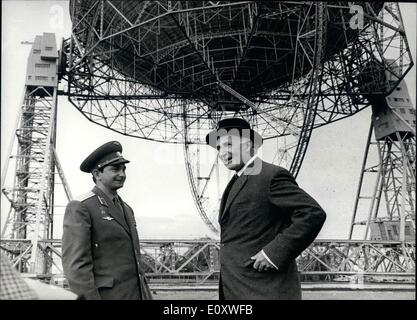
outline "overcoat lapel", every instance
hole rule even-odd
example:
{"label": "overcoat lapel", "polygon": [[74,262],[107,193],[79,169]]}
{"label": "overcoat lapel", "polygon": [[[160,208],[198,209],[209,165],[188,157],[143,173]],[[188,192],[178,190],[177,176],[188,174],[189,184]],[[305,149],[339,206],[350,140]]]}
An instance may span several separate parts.
{"label": "overcoat lapel", "polygon": [[246,184],[248,177],[247,175],[241,175],[236,181],[232,187],[228,196],[226,202],[224,209],[222,213],[222,217],[227,212],[230,207],[231,204],[235,198],[244,186]]}
{"label": "overcoat lapel", "polygon": [[221,200],[219,212],[219,216],[218,219],[219,223],[220,223],[222,216],[223,211],[224,213],[224,209],[226,202],[227,198],[227,194],[231,193],[230,192],[230,184],[233,183],[233,176],[232,178],[228,183],[223,193]]}
{"label": "overcoat lapel", "polygon": [[92,191],[98,196],[100,201],[102,205],[106,206],[108,209],[108,214],[114,218],[126,231],[130,236],[131,234],[130,227],[126,224],[126,220],[125,220],[123,211],[120,211],[107,196],[100,188],[96,187],[94,187]]}

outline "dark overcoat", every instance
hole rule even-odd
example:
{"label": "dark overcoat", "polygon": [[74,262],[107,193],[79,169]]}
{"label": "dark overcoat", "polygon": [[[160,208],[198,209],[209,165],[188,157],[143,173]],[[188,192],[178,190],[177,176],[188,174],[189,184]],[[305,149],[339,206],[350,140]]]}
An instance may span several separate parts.
{"label": "dark overcoat", "polygon": [[125,300],[152,299],[146,280],[140,258],[139,240],[133,210],[122,200],[123,211],[116,207],[103,191],[96,187],[90,193],[70,202],[66,209],[64,219],[62,245],[62,258],[63,268],[71,290],[75,293],[88,299]]}
{"label": "dark overcoat", "polygon": [[[316,201],[298,186],[290,172],[281,167],[273,165],[256,158],[253,164],[246,169],[233,185],[228,196],[224,194],[220,206],[219,222],[221,227],[220,272],[219,295],[221,299],[233,300],[242,299],[267,299],[271,300],[280,299],[301,299],[301,289],[299,275],[295,260],[298,255],[309,246],[318,234],[326,218],[325,212]],[[260,272],[248,265],[249,259],[262,249],[271,260],[279,268]]]}

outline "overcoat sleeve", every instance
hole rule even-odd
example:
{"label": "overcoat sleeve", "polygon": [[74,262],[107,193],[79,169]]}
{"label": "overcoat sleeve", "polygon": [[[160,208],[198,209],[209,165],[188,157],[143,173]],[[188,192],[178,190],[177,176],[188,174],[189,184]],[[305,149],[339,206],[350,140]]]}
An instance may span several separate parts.
{"label": "overcoat sleeve", "polygon": [[326,213],[314,199],[298,186],[290,172],[284,169],[280,169],[271,180],[268,197],[271,204],[276,213],[282,215],[289,220],[289,224],[269,243],[263,249],[266,254],[279,269],[283,268],[297,257],[304,250],[311,244],[318,234],[322,227],[326,218]]}
{"label": "overcoat sleeve", "polygon": [[62,250],[62,258],[63,268],[71,290],[79,296],[83,296],[87,299],[101,299],[97,288],[95,284],[93,272],[93,264],[91,242],[91,217],[85,205],[79,201],[71,201],[66,208],[63,227]]}

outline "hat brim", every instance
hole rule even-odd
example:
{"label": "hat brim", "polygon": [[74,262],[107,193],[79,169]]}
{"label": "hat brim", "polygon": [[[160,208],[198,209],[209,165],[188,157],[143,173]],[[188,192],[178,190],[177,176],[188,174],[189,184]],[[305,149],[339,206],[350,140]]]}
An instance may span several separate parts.
{"label": "hat brim", "polygon": [[114,166],[115,165],[127,163],[131,162],[130,161],[122,157],[118,158],[120,159],[116,159],[112,161],[108,161],[110,162],[104,164],[100,166],[100,170],[101,169],[107,166],[112,165]]}
{"label": "hat brim", "polygon": [[99,167],[97,165],[92,167],[83,167],[82,166],[81,171],[88,173],[90,173],[94,170],[98,169],[102,169],[107,166],[111,165],[115,165],[127,163],[130,163],[130,161],[124,158],[119,158],[104,164]]}
{"label": "hat brim", "polygon": [[81,171],[89,173],[95,169],[102,168],[111,163],[115,163],[117,161],[122,160],[120,161],[125,163],[129,162],[125,159],[124,159],[121,153],[123,149],[121,145],[118,141],[111,141],[104,144],[95,150],[81,163],[80,168]]}
{"label": "hat brim", "polygon": [[115,161],[108,164],[106,165],[115,165],[127,163],[130,163],[130,161],[126,159],[122,158],[123,159],[115,160]]}
{"label": "hat brim", "polygon": [[[217,130],[217,129],[212,131],[206,135],[206,143],[212,147],[216,149],[217,149],[217,140],[220,136],[229,135],[236,135],[237,132],[239,132],[239,129],[235,130],[227,131],[223,129]],[[244,129],[246,130],[250,130],[250,137],[251,139],[254,143],[255,148],[259,148],[263,143],[263,138],[255,131],[251,129]]]}

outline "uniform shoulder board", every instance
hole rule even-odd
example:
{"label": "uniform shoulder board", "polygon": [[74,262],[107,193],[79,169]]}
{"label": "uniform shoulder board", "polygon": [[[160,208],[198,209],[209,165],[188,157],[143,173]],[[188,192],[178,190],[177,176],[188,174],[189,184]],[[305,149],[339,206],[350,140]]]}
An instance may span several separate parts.
{"label": "uniform shoulder board", "polygon": [[89,192],[88,192],[79,196],[74,199],[75,200],[82,202],[96,195],[91,191]]}

